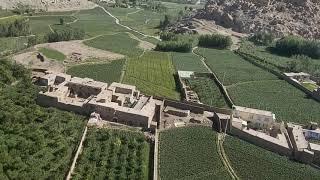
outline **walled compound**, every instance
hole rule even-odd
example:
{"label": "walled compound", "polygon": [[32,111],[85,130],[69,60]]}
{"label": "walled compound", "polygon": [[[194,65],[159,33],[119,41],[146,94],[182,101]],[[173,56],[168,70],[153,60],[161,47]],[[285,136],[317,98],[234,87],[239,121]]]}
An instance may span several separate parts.
{"label": "walled compound", "polygon": [[43,106],[50,107],[55,107],[60,109],[74,112],[88,116],[90,115],[89,124],[98,124],[103,120],[154,130],[154,129],[169,128],[184,126],[190,124],[204,124],[210,126],[215,122],[220,126],[219,122],[219,118],[230,119],[231,111],[215,109],[215,108],[195,103],[180,102],[178,101],[165,99],[161,97],[148,96],[140,93],[135,86],[118,83],[114,82],[109,85],[105,83],[86,78],[70,77],[72,76],[62,73],[46,72],[46,75],[40,77],[37,83],[41,86],[45,87],[45,91],[40,92],[37,99],[37,103]]}
{"label": "walled compound", "polygon": [[305,163],[310,164],[320,165],[320,145],[308,142],[309,139],[316,139],[320,138],[319,133],[320,135],[320,129],[318,129],[316,123],[311,123],[311,125],[305,127],[297,124],[280,122],[276,122],[275,114],[269,111],[255,109],[237,106],[233,106],[233,111],[229,133],[237,136],[245,140],[257,145],[261,147],[285,156],[291,157],[298,161]]}

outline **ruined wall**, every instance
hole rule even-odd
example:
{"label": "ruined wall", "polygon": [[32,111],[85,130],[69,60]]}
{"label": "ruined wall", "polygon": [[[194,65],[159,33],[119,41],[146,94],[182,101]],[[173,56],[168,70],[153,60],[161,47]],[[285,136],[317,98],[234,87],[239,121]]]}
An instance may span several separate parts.
{"label": "ruined wall", "polygon": [[116,111],[115,113],[115,117],[117,117],[117,122],[125,124],[132,126],[137,126],[147,128],[149,128],[149,118],[151,117],[135,114],[133,114],[125,112],[120,111]]}
{"label": "ruined wall", "polygon": [[290,148],[286,148],[282,146],[278,145],[268,141],[252,135],[245,132],[241,130],[236,128],[232,128],[230,132],[232,133],[230,134],[237,136],[242,139],[256,145],[268,150],[272,151],[281,155],[290,156],[292,155],[292,151]]}

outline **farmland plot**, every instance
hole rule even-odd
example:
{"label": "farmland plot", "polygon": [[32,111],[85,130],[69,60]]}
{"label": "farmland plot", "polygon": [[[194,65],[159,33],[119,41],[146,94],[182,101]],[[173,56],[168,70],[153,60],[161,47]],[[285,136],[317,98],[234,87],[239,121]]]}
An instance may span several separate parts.
{"label": "farmland plot", "polygon": [[121,74],[125,60],[116,60],[108,63],[90,64],[78,65],[74,66],[69,69],[68,69],[67,73],[73,76],[85,78],[85,77],[93,79],[98,81],[107,82],[105,83],[119,82],[120,80]]}
{"label": "farmland plot", "polygon": [[231,51],[227,50],[220,50],[203,48],[199,48],[195,51],[200,54],[206,58],[206,62],[211,69],[216,73],[221,82],[225,85],[230,85],[236,83],[251,81],[267,80],[274,79],[278,78],[272,74],[267,72],[260,68],[255,66],[252,64],[244,60],[240,57],[235,54]]}
{"label": "farmland plot", "polygon": [[132,179],[147,180],[149,176],[148,174],[149,162],[149,153],[150,149],[149,145],[146,141],[143,134],[141,133],[127,131],[117,130],[90,128],[86,139],[84,143],[83,151],[80,155],[75,169],[75,173],[72,179]]}
{"label": "farmland plot", "polygon": [[208,72],[206,68],[201,61],[199,57],[191,53],[183,53],[173,52],[172,55],[172,59],[175,67],[177,71],[187,71],[204,72]]}
{"label": "farmland plot", "polygon": [[136,85],[138,89],[147,94],[151,95],[162,96],[171,98],[176,99],[180,98],[179,94],[176,90],[176,86],[174,76],[175,72],[169,54],[160,52],[150,51],[152,52],[146,52],[143,56],[135,58],[128,59],[126,67],[126,72],[124,78],[124,83]]}
{"label": "farmland plot", "polygon": [[45,56],[48,58],[54,59],[59,61],[63,61],[66,57],[64,54],[56,50],[52,49],[44,48],[40,48],[39,51],[40,52]]}
{"label": "farmland plot", "polygon": [[159,163],[160,178],[165,180],[184,179],[231,179],[221,160],[217,151],[216,141],[217,135],[212,129],[208,127],[195,126],[191,127],[178,128],[161,132],[159,142],[160,142]]}
{"label": "farmland plot", "polygon": [[199,97],[200,101],[201,102],[205,104],[210,105],[216,107],[221,107],[225,108],[228,107],[228,106],[224,97],[220,91],[220,90],[215,82],[211,79],[203,77],[198,77],[200,78],[190,79],[187,80],[190,85],[191,89],[195,91]]}
{"label": "farmland plot", "polygon": [[279,120],[295,122],[302,123],[306,123],[310,121],[314,121],[320,123],[320,104],[314,100],[310,98],[303,92],[289,84],[283,80],[278,80],[274,81],[260,81],[244,84],[240,84],[236,86],[227,89],[231,97],[236,105],[238,105],[255,108],[271,111],[276,114],[276,118]]}
{"label": "farmland plot", "polygon": [[320,175],[320,171],[307,165],[289,160],[287,157],[281,156],[272,152],[268,151],[264,149],[232,136],[227,136],[224,142],[224,148],[233,168],[238,176],[242,179],[268,180],[279,179],[284,180],[288,180],[315,179],[313,180],[319,179]]}
{"label": "farmland plot", "polygon": [[106,50],[125,55],[129,56],[129,57],[141,55],[142,51],[138,46],[140,42],[136,40],[131,38],[127,33],[117,33],[119,34],[101,36],[91,40],[83,42],[85,44],[92,47],[104,50]]}
{"label": "farmland plot", "polygon": [[28,43],[28,38],[26,37],[6,37],[4,38],[0,38],[0,56],[3,53],[16,52],[21,50],[27,48],[26,44]]}

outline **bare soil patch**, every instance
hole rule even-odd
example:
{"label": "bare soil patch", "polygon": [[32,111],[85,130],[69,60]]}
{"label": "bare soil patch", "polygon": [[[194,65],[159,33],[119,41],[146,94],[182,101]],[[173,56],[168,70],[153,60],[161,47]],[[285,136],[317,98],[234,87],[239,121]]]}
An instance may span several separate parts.
{"label": "bare soil patch", "polygon": [[151,50],[155,48],[156,46],[153,44],[149,42],[145,41],[142,40],[130,33],[128,33],[131,38],[136,40],[139,41],[139,45],[137,46],[141,49],[146,50]]}

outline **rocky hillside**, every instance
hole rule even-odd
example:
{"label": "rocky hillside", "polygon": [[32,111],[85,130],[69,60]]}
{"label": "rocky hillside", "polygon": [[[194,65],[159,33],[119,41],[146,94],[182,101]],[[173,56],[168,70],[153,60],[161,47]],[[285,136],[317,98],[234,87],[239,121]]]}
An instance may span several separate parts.
{"label": "rocky hillside", "polygon": [[300,35],[307,38],[320,38],[320,0],[209,0],[204,9],[199,11],[196,15],[197,18],[215,21],[216,24],[223,26],[227,28],[231,28],[235,31],[243,33],[253,33],[259,31],[268,31],[280,36],[286,34],[291,34]]}
{"label": "rocky hillside", "polygon": [[95,7],[95,4],[87,0],[0,0],[0,6],[4,9],[13,9],[16,7],[20,4],[29,6],[34,9],[41,9],[47,11],[67,11],[71,10],[88,9]]}

